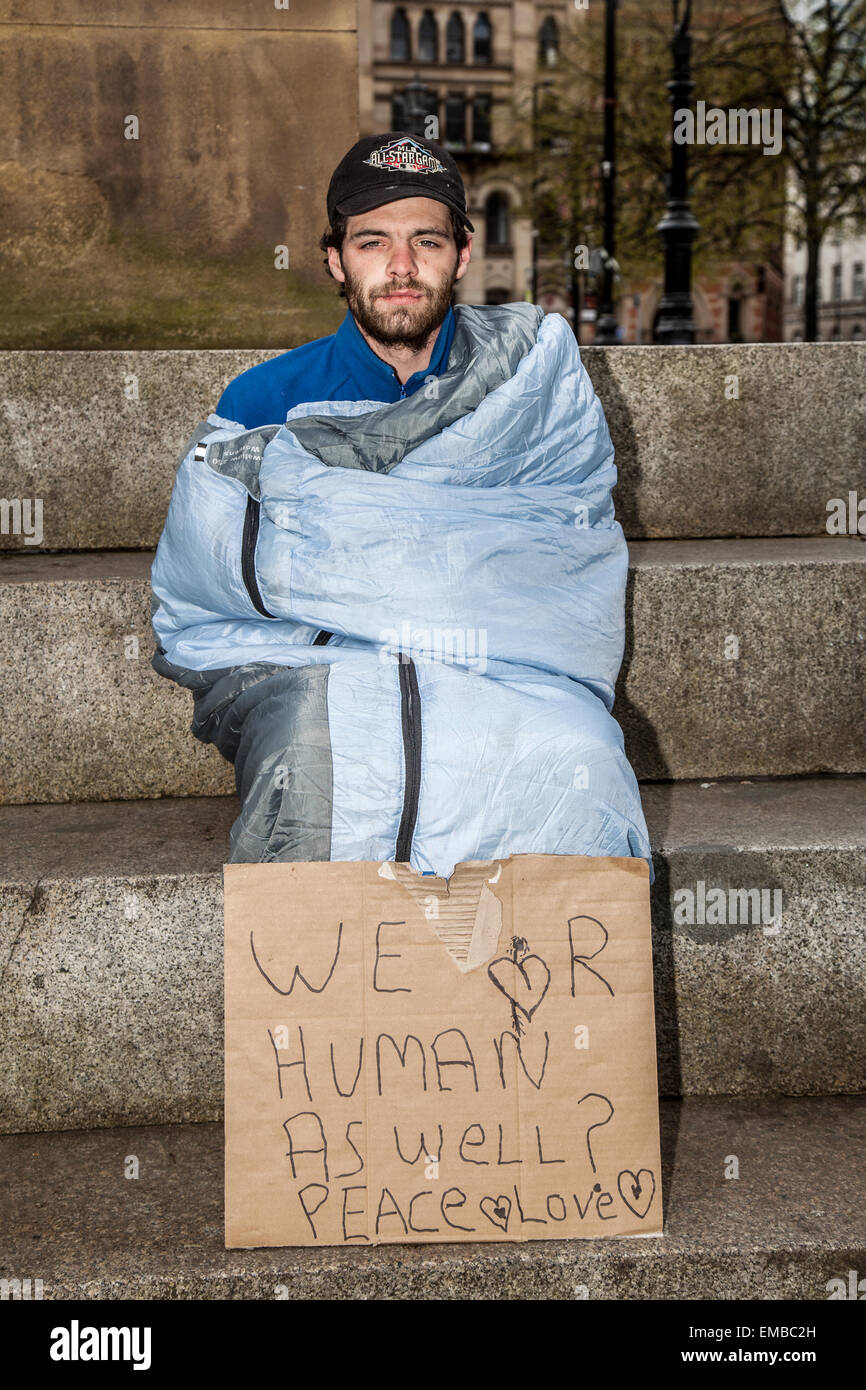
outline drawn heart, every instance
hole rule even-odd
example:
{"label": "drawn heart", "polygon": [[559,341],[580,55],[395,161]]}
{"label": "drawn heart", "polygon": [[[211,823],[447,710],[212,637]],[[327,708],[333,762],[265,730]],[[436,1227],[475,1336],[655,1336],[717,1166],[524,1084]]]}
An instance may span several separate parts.
{"label": "drawn heart", "polygon": [[544,998],[550,984],[550,971],[543,959],[537,955],[531,954],[516,962],[509,957],[496,958],[488,967],[488,976],[496,987],[530,1020]]}
{"label": "drawn heart", "polygon": [[511,1208],[511,1202],[507,1196],[501,1195],[495,1198],[488,1195],[480,1200],[480,1209],[491,1222],[491,1223],[504,1231],[507,1231]]}
{"label": "drawn heart", "polygon": [[[656,1187],[654,1175],[651,1170],[642,1169],[636,1174],[629,1170],[623,1170],[618,1176],[618,1186],[620,1195],[625,1203],[633,1213],[641,1219],[645,1217],[653,1200]],[[642,1177],[646,1177],[650,1181],[651,1187],[641,1181]],[[648,1196],[641,1210],[641,1200],[648,1192]],[[625,1184],[624,1192],[624,1179],[628,1180]],[[630,1197],[625,1194],[630,1193]]]}

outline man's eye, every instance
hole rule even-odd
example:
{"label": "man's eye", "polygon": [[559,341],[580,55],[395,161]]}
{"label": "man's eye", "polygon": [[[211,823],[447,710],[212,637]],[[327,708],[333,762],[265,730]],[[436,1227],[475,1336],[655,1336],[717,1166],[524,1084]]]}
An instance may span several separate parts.
{"label": "man's eye", "polygon": [[366,242],[361,244],[361,249],[367,249],[370,247],[376,246],[380,244],[378,241],[373,240],[373,241]]}
{"label": "man's eye", "polygon": [[433,249],[439,249],[441,244],[439,241],[431,239],[423,239],[420,244]]}

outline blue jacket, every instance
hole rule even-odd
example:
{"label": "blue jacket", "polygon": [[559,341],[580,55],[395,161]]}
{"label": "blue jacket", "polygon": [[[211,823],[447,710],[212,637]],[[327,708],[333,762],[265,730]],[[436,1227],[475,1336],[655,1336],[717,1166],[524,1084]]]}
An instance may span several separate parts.
{"label": "blue jacket", "polygon": [[401,384],[393,367],[377,356],[366,343],[351,313],[347,312],[338,333],[311,342],[255,366],[236,377],[222,394],[215,413],[222,418],[234,421],[248,429],[285,420],[288,411],[301,402],[374,400],[386,404],[413,395],[430,375],[440,375],[447,366],[455,329],[454,311],[450,308],[438,334],[429,366]]}

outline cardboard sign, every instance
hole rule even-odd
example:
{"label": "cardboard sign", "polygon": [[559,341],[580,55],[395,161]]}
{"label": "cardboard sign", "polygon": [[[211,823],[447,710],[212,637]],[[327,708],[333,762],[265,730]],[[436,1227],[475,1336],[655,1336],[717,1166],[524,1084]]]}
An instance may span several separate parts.
{"label": "cardboard sign", "polygon": [[345,862],[226,865],[225,871],[226,1246],[231,1247],[530,1240],[661,1233],[662,1217],[648,866],[640,859],[518,854],[502,861],[461,863],[447,882],[393,863]]}

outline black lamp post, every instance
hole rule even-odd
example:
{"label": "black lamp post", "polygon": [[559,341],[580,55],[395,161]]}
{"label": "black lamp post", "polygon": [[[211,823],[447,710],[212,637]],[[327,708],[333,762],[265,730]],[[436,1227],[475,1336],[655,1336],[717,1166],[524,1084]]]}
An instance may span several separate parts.
{"label": "black lamp post", "polygon": [[532,89],[532,143],[534,171],[532,185],[532,216],[533,224],[531,236],[532,243],[531,291],[533,304],[538,302],[538,288],[539,238],[540,202],[539,193],[541,181],[538,134],[539,112],[539,90],[549,91],[554,85],[551,79],[547,78],[534,83]]}
{"label": "black lamp post", "polygon": [[613,304],[615,237],[615,180],[616,42],[616,13],[618,0],[605,0],[606,7],[605,54],[604,141],[604,158],[601,167],[604,197],[604,263],[599,312],[595,335],[596,345],[611,345],[617,343],[617,324]]}
{"label": "black lamp post", "polygon": [[[688,198],[688,163],[687,144],[674,141],[672,145],[672,163],[668,187],[667,214],[656,227],[663,240],[665,255],[664,293],[660,302],[654,341],[665,344],[692,344],[696,341],[691,290],[692,245],[700,226],[692,213]],[[688,105],[694,87],[690,70],[692,41],[689,30],[693,0],[687,0],[682,20],[679,20],[679,0],[673,0],[674,29],[671,47],[673,58],[673,76],[667,84],[673,115]]]}
{"label": "black lamp post", "polygon": [[416,71],[404,90],[404,97],[406,104],[407,128],[410,134],[417,138],[425,138],[425,128],[428,117],[432,114],[439,114],[429,110],[431,94]]}

